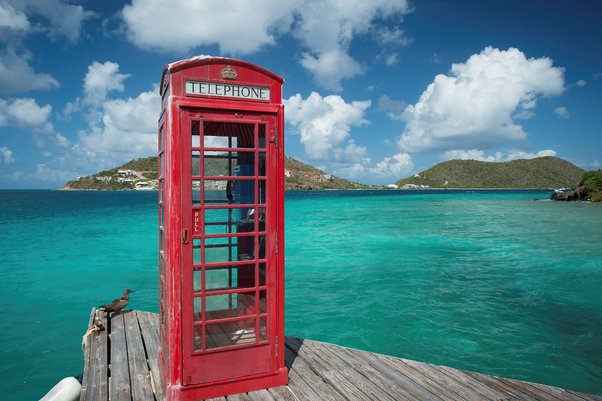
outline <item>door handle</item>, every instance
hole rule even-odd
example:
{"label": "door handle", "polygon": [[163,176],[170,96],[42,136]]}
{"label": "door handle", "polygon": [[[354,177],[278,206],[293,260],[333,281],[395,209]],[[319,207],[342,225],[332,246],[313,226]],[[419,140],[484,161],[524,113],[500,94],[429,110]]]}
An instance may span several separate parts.
{"label": "door handle", "polygon": [[181,232],[181,239],[183,244],[187,244],[189,241],[189,234],[187,229],[183,229]]}

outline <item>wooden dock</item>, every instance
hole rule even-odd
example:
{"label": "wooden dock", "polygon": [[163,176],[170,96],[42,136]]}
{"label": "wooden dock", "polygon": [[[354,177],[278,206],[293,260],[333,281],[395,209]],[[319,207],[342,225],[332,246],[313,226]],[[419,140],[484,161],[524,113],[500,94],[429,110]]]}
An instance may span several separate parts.
{"label": "wooden dock", "polygon": [[[480,374],[347,348],[331,344],[290,337],[286,337],[286,363],[289,369],[289,382],[287,386],[218,398],[219,401],[384,401],[417,400],[440,401],[446,400],[461,401],[489,400],[494,401],[582,401],[591,400],[602,401],[601,397],[544,385]],[[80,401],[160,401],[164,400],[158,362],[158,315],[146,312],[130,311],[112,317],[109,322],[93,309],[90,319],[90,328],[96,319],[103,324],[105,330],[90,330],[84,338],[85,365]]]}

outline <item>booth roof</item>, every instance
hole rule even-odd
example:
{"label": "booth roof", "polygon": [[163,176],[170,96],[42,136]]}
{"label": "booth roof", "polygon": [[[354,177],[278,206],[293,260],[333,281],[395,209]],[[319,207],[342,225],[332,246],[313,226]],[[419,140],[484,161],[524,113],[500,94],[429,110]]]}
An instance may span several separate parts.
{"label": "booth roof", "polygon": [[188,59],[181,60],[165,65],[162,76],[162,80],[164,79],[167,71],[174,73],[184,69],[206,64],[225,64],[244,67],[257,71],[275,80],[281,84],[284,82],[284,79],[270,71],[254,64],[241,60],[223,57],[217,57],[205,55],[198,55],[200,56],[195,56]]}

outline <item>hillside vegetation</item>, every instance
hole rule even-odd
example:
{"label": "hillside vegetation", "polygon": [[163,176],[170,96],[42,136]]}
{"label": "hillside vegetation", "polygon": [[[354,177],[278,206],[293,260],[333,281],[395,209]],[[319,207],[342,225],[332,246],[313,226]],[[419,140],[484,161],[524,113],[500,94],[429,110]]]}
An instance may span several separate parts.
{"label": "hillside vegetation", "polygon": [[104,171],[84,177],[79,177],[75,180],[70,181],[66,183],[63,189],[68,190],[116,190],[139,189],[156,189],[158,174],[157,157],[147,157],[138,159],[132,160],[122,165],[109,170]]}
{"label": "hillside vegetation", "polygon": [[312,166],[299,161],[290,157],[285,157],[285,189],[290,190],[313,190],[336,189],[364,189],[373,187],[353,182],[328,174]]}
{"label": "hillside vegetation", "polygon": [[565,160],[554,157],[544,157],[526,160],[517,160],[506,162],[487,162],[472,160],[451,160],[439,164],[414,176],[399,180],[396,184],[401,188],[409,188],[417,186],[426,186],[432,188],[551,188],[572,187],[579,183],[584,171],[580,168]]}
{"label": "hillside vegetation", "polygon": [[[158,168],[157,157],[148,157],[130,161],[115,168],[67,182],[63,189],[68,190],[120,190],[137,189],[141,190],[157,188]],[[336,177],[290,157],[285,157],[285,189],[292,190],[356,189],[367,188],[371,187]],[[222,175],[227,173],[227,159],[209,159],[205,166],[207,174]],[[193,167],[199,163],[193,161]]]}

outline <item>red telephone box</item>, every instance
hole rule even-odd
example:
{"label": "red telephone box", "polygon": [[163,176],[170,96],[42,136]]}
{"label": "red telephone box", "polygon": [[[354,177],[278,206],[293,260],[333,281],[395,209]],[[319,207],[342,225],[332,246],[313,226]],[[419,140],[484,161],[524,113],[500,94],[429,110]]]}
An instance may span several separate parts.
{"label": "red telephone box", "polygon": [[159,121],[159,242],[160,352],[164,376],[166,400],[195,400],[283,385],[287,383],[287,370],[284,363],[284,276],[283,234],[284,176],[282,78],[256,65],[228,58],[209,57],[184,60],[165,66],[161,84],[162,109]]}

